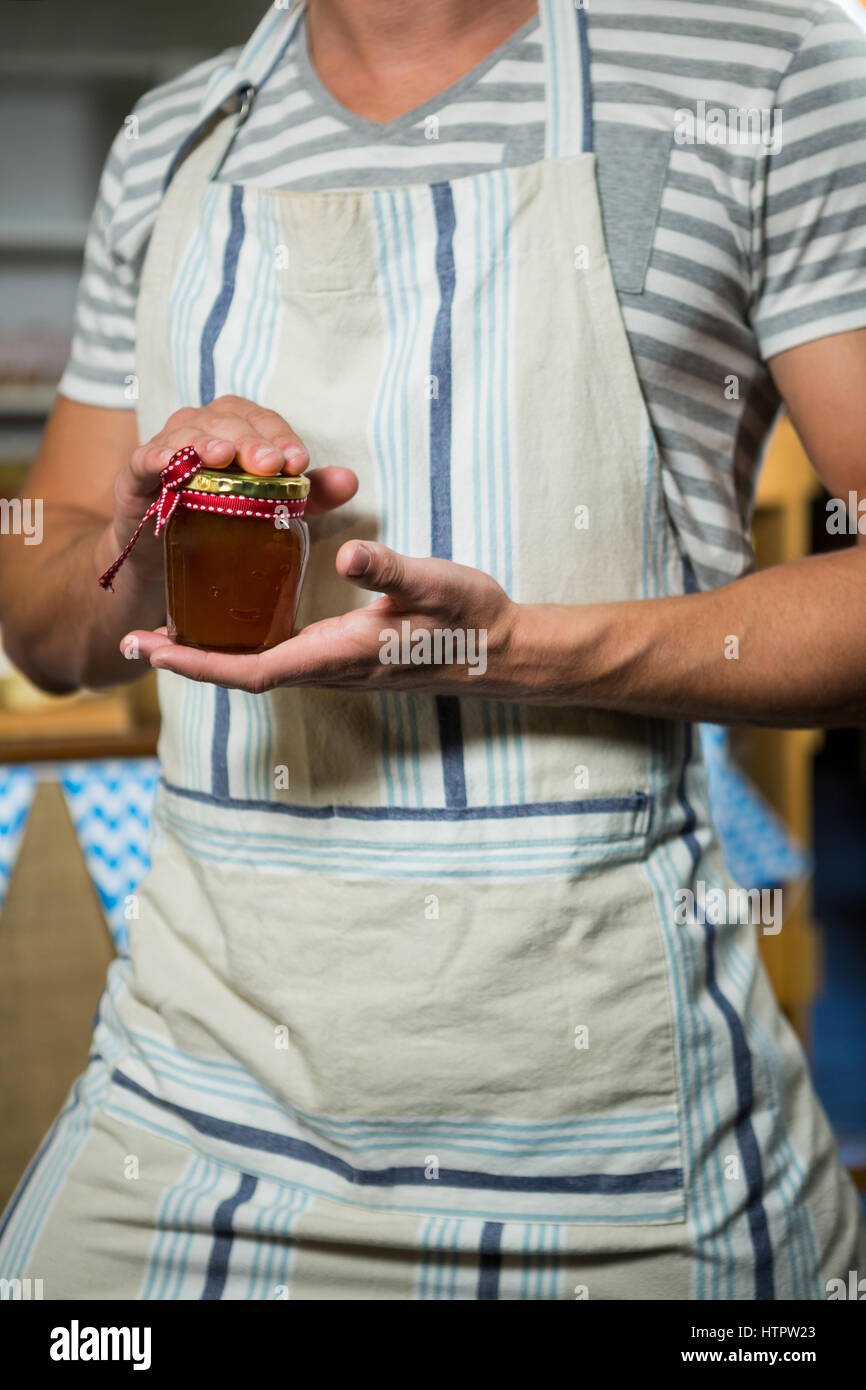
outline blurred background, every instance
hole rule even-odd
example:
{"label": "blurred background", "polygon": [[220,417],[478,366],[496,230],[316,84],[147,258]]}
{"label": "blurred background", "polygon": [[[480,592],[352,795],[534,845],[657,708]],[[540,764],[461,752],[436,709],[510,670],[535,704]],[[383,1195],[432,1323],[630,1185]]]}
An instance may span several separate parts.
{"label": "blurred background", "polygon": [[[119,691],[50,698],[31,687],[0,653],[0,1207],[4,1203],[86,1060],[92,1016],[111,954],[126,947],[125,901],[147,870],[148,823],[155,784],[158,711],[150,678]],[[141,93],[203,58],[244,41],[265,9],[264,0],[212,0],[184,5],[152,0],[145,5],[105,0],[0,0],[3,43],[0,59],[0,339],[0,497],[13,497],[34,455],[68,351],[84,240],[103,160],[117,130]],[[845,1162],[866,1191],[866,742],[861,732],[733,731],[702,729],[715,809],[731,874],[746,887],[783,887],[786,912],[781,934],[760,941],[777,996],[803,1041]],[[778,422],[762,467],[753,532],[759,565],[773,564],[851,541],[826,534],[824,493],[787,419]]]}

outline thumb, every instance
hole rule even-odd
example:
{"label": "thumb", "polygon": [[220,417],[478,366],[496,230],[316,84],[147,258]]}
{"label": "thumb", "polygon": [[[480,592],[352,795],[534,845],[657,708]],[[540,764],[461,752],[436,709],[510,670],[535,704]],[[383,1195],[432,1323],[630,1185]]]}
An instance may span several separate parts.
{"label": "thumb", "polygon": [[454,588],[459,586],[459,575],[454,572],[464,568],[449,561],[438,559],[417,559],[404,556],[381,544],[367,541],[348,541],[340,549],[336,558],[337,573],[362,588],[386,594],[407,609],[419,612],[446,612],[458,598]]}

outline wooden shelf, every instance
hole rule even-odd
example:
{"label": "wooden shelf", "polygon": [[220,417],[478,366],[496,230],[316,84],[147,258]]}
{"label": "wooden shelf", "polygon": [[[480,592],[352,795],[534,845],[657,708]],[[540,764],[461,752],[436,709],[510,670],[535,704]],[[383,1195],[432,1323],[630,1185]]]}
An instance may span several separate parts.
{"label": "wooden shelf", "polygon": [[59,697],[41,695],[10,667],[10,673],[0,685],[0,694],[6,701],[0,708],[0,764],[32,762],[41,764],[83,759],[152,756],[155,752],[159,729],[159,711],[154,672],[133,683],[101,693],[86,693]]}
{"label": "wooden shelf", "polygon": [[17,739],[37,739],[43,736],[77,736],[98,733],[112,736],[128,732],[131,726],[131,715],[128,703],[121,693],[101,696],[86,696],[34,697],[32,703],[0,708],[0,744]]}
{"label": "wooden shelf", "polygon": [[0,740],[0,764],[49,763],[96,759],[148,757],[155,756],[159,731],[158,726],[131,729],[123,733],[111,734],[92,733],[75,736],[48,735],[43,737],[12,741]]}

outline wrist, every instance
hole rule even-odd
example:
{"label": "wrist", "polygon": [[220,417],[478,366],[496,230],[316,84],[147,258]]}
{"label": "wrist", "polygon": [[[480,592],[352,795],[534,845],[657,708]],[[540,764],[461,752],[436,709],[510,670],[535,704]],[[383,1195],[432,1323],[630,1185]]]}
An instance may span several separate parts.
{"label": "wrist", "polygon": [[511,657],[517,683],[527,690],[526,699],[538,703],[591,707],[626,708],[635,671],[650,635],[650,623],[637,622],[636,602],[577,605],[516,605],[518,612],[513,627]]}

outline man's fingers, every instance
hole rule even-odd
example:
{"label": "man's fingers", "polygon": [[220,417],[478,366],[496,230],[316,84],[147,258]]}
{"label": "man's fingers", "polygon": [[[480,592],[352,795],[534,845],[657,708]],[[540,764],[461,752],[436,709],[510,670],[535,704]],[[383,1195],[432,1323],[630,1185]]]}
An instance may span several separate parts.
{"label": "man's fingers", "polygon": [[120,644],[121,651],[129,660],[138,659],[149,659],[150,655],[158,646],[165,645],[168,640],[167,633],[167,628],[163,626],[155,630],[132,630],[124,636]]}
{"label": "man's fingers", "polygon": [[158,475],[176,451],[186,446],[194,447],[206,467],[223,468],[236,459],[245,471],[265,476],[283,473],[294,475],[302,473],[309,463],[309,453],[303,442],[284,418],[277,413],[239,397],[225,396],[202,408],[183,408],[175,412],[158,435],[134,451],[130,459],[130,471],[134,484],[143,497],[151,495],[158,485]]}
{"label": "man's fingers", "polygon": [[307,473],[311,487],[307,508],[308,515],[316,515],[328,512],[350,500],[358,490],[358,478],[352,470],[342,467],[331,466],[312,470]]}
{"label": "man's fingers", "polygon": [[265,659],[270,653],[245,654],[241,655],[214,651],[203,651],[173,643],[166,643],[164,637],[148,656],[154,669],[167,669],[186,678],[222,686],[228,689],[244,689],[254,693],[262,693],[274,687],[275,679]]}
{"label": "man's fingers", "polygon": [[167,636],[165,627],[155,630],[135,630],[126,634],[120,644],[121,651],[129,659],[149,661],[154,668],[171,670],[190,679],[237,688],[262,691],[271,688],[273,682],[262,661],[269,653],[242,655],[201,650],[176,643]]}
{"label": "man's fingers", "polygon": [[[252,428],[249,420],[241,415],[214,411],[201,413],[192,430],[187,426],[165,432],[158,442],[174,451],[188,444],[195,448],[206,465],[219,467],[235,458],[245,471],[265,475],[275,475],[286,467],[286,459],[282,451],[269,439]],[[225,451],[225,444],[230,447],[227,455]]]}
{"label": "man's fingers", "polygon": [[[329,466],[308,471],[311,486],[308,509],[310,516],[325,513],[345,503],[358,491],[358,477],[348,468]],[[135,451],[131,463],[133,474],[141,486],[142,495],[148,495],[158,489],[158,472],[167,465],[177,448],[184,447],[179,441],[173,440],[171,445],[150,445]],[[186,439],[198,453],[207,467],[224,467],[234,459],[237,445],[230,441],[216,441],[217,449],[209,448],[210,439]],[[265,476],[274,476],[281,471],[290,472],[283,466],[280,456],[270,451],[270,457],[265,454],[254,464],[253,455],[259,446],[269,452],[271,446],[247,439],[244,453],[249,462],[241,461],[246,470]]]}
{"label": "man's fingers", "polygon": [[[227,439],[235,444],[238,460],[243,468],[253,472],[269,473],[282,470],[291,474],[302,472],[309,462],[309,453],[305,445],[288,421],[280,414],[243,397],[225,395],[217,398],[208,406],[194,412],[195,420],[191,419],[185,410],[178,412],[167,422],[167,430],[179,427],[189,433],[190,427],[200,432],[203,439],[213,436],[217,439]],[[267,457],[262,445],[269,446],[271,453],[281,459],[279,464]]]}
{"label": "man's fingers", "polygon": [[303,472],[310,462],[310,456],[306,446],[286,420],[275,412],[259,406],[255,406],[246,413],[246,418],[258,437],[267,440],[271,446],[281,453],[285,461],[284,472],[294,475]]}
{"label": "man's fingers", "polygon": [[[231,422],[224,417],[219,422],[220,428],[203,433],[198,419],[195,424],[165,429],[152,440],[136,449],[130,457],[128,471],[137,490],[144,496],[151,494],[159,488],[159,473],[168,464],[175,453],[183,447],[190,446],[196,450],[206,468],[224,468],[235,459],[237,449],[236,438],[249,428],[241,418]],[[282,466],[282,457],[274,453],[274,460],[268,472],[277,472]]]}
{"label": "man's fingers", "polygon": [[444,612],[465,595],[465,585],[472,582],[476,572],[442,559],[416,559],[404,556],[379,543],[364,541],[348,541],[340,549],[336,558],[336,568],[340,575],[362,588],[388,595],[405,607],[423,613]]}
{"label": "man's fingers", "polygon": [[250,446],[254,449],[263,439],[281,453],[287,466],[285,471],[292,474],[302,472],[309,462],[309,452],[302,440],[286,419],[277,412],[248,399],[232,395],[225,395],[217,398],[207,410],[242,418],[247,422],[247,428],[243,433],[255,442]]}
{"label": "man's fingers", "polygon": [[[245,654],[201,650],[179,644],[167,637],[166,628],[155,630],[137,630],[127,633],[120,644],[121,650],[128,659],[148,660],[155,669],[166,669],[190,679],[217,685],[230,689],[242,689],[255,693],[263,693],[278,685],[299,682],[322,665],[324,653],[321,644],[304,640],[299,636],[261,653]],[[335,669],[339,669],[339,663],[332,663]]]}

